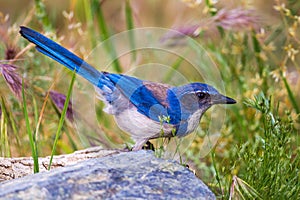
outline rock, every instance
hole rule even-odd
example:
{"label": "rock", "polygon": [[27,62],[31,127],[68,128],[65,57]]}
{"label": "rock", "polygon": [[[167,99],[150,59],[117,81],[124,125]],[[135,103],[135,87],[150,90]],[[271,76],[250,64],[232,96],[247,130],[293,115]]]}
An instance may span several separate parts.
{"label": "rock", "polygon": [[215,199],[214,195],[202,181],[197,178],[190,170],[173,161],[156,158],[152,151],[137,151],[135,152],[124,152],[100,158],[89,159],[70,166],[59,168],[13,180],[2,182],[0,186],[0,198],[3,199]]}
{"label": "rock", "polygon": [[[18,178],[32,174],[33,174],[34,163],[32,157],[28,157],[6,158],[0,157],[0,182],[13,179]],[[112,150],[104,149],[101,147],[91,147],[86,149],[77,151],[71,154],[55,155],[52,162],[51,169],[59,168],[64,167],[69,165],[73,165],[81,161],[93,158],[99,158],[120,152],[117,150]],[[48,171],[48,167],[50,160],[50,156],[46,157],[39,157],[39,172]]]}

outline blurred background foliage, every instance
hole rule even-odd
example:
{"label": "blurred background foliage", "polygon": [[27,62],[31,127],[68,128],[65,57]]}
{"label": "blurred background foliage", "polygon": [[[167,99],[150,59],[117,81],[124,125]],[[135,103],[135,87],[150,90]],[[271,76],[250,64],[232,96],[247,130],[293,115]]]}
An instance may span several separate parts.
{"label": "blurred background foliage", "polygon": [[[50,155],[72,74],[48,58],[40,54],[18,34],[20,24],[24,25],[44,33],[81,57],[87,58],[94,47],[100,42],[117,33],[135,28],[148,27],[172,28],[195,39],[209,54],[221,73],[227,95],[236,99],[238,104],[226,107],[227,113],[218,143],[206,157],[200,157],[199,152],[207,131],[211,113],[206,114],[203,118],[197,136],[188,150],[181,155],[189,166],[214,192],[221,199],[300,199],[299,144],[300,80],[299,76],[300,68],[300,2],[295,0],[242,1],[184,0],[122,0],[71,0],[65,1],[49,0],[0,0],[0,71],[3,77],[0,79],[1,117],[0,153],[4,157],[30,156],[32,148],[26,129],[26,119],[21,111],[24,105],[21,100],[22,78],[24,83],[28,116],[38,156]],[[72,113],[76,113],[76,108],[70,106],[67,111],[66,120],[54,152],[58,154],[69,153],[87,146],[102,144],[105,148],[128,142],[128,136],[120,131],[115,125],[111,116],[104,115],[102,111],[103,104],[96,105],[98,120],[103,122],[100,127],[89,127],[92,134],[85,132],[80,134],[87,136],[85,141],[77,133],[73,123]],[[133,65],[137,66],[143,62],[141,57],[148,54],[144,52],[131,59],[124,57],[113,63],[109,71],[126,73]],[[199,80],[193,73],[188,71],[178,62],[174,67],[182,73],[189,74],[189,81]],[[167,39],[177,40],[181,35],[166,35]],[[107,51],[113,54],[115,46],[108,46]],[[88,125],[88,118],[84,123]]]}

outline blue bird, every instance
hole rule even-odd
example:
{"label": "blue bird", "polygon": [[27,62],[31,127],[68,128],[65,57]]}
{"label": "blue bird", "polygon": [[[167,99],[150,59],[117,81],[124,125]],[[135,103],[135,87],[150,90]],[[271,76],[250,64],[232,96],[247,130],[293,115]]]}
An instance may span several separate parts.
{"label": "blue bird", "polygon": [[77,56],[53,41],[39,33],[26,27],[21,27],[20,34],[29,41],[35,44],[37,50],[62,64],[71,70],[76,72],[94,85],[100,99],[105,103],[106,107],[104,111],[114,116],[117,123],[120,128],[131,135],[132,139],[136,142],[132,150],[140,150],[148,140],[163,137],[173,137],[175,136],[182,137],[192,132],[198,127],[201,117],[212,105],[219,104],[235,104],[235,100],[219,93],[216,89],[209,85],[202,83],[192,83],[177,87],[165,84],[142,80],[130,76],[105,72],[101,72],[97,70]]}

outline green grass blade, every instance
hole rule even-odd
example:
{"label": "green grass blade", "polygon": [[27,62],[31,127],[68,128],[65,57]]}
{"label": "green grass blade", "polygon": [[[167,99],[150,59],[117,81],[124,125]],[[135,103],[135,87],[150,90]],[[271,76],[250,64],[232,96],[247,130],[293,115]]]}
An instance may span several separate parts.
{"label": "green grass blade", "polygon": [[0,142],[1,152],[1,156],[6,157],[10,157],[11,155],[9,145],[7,130],[8,119],[6,107],[4,106],[4,102],[2,97],[1,105],[1,109],[2,113],[1,114],[1,125],[0,123],[1,129],[0,138],[1,144]]}
{"label": "green grass blade", "polygon": [[293,106],[296,111],[297,115],[298,114],[300,113],[299,105],[298,107],[297,101],[289,85],[289,84],[286,79],[282,74],[281,72],[281,76],[283,80],[285,88],[286,88],[289,98]]}
{"label": "green grass blade", "polygon": [[90,5],[90,1],[86,0],[84,1],[82,1],[84,9],[85,17],[87,25],[90,38],[92,46],[92,48],[95,48],[97,44],[97,43],[96,39],[95,34],[96,36],[94,27],[92,11]]}
{"label": "green grass blade", "polygon": [[57,132],[56,133],[54,142],[53,146],[49,163],[48,170],[50,170],[52,164],[53,158],[54,155],[56,151],[56,147],[59,139],[64,122],[68,106],[72,91],[76,76],[76,72],[74,70],[70,86],[68,90],[67,96],[65,101],[58,126]]}
{"label": "green grass blade", "polygon": [[[92,0],[92,5],[98,24],[100,32],[102,33],[102,38],[101,36],[102,41],[104,41],[108,39],[110,37],[108,29],[102,12],[101,5],[99,5],[99,1],[97,0]],[[112,65],[115,71],[119,73],[122,72],[121,66],[120,66],[116,51],[113,44],[109,39],[105,45],[106,50],[114,61],[113,61]]]}
{"label": "green grass blade", "polygon": [[263,63],[262,59],[258,56],[261,52],[261,46],[257,38],[256,39],[256,35],[255,32],[252,32],[251,39],[252,37],[252,42],[255,54],[256,54],[256,62],[258,66],[260,76],[262,76],[263,70]]}
{"label": "green grass blade", "polygon": [[[126,20],[127,30],[132,30],[134,27],[132,11],[130,3],[130,0],[126,0],[125,9],[125,16]],[[129,37],[129,41],[130,49],[133,50],[132,53],[132,60],[135,61],[136,59],[136,53],[135,49],[136,47],[134,37],[135,39],[134,31],[129,31],[128,35]]]}
{"label": "green grass blade", "polygon": [[24,78],[22,81],[22,92],[23,108],[23,112],[25,119],[26,124],[26,128],[30,143],[30,146],[32,151],[32,155],[34,163],[34,173],[38,173],[39,171],[38,157],[38,153],[36,143],[34,140],[34,139],[31,128],[30,127],[29,117],[28,115],[26,99],[25,95],[24,86]]}
{"label": "green grass blade", "polygon": [[[211,151],[211,155],[212,165],[213,167],[215,172],[215,176],[218,186],[220,190],[221,192],[222,190],[222,185],[220,176],[217,166],[215,156],[216,158],[215,152],[215,148]],[[224,195],[222,191],[222,198],[224,198]]]}
{"label": "green grass blade", "polygon": [[17,146],[20,147],[20,139],[18,129],[15,121],[16,121],[13,116],[13,111],[11,111],[11,107],[10,109],[6,104],[8,103],[6,103],[4,98],[2,96],[1,98],[1,102],[2,114],[5,114],[7,119],[8,119],[8,122],[12,129],[14,136],[16,140]]}
{"label": "green grass blade", "polygon": [[[74,141],[67,128],[65,129],[63,128],[61,129],[65,131],[68,138],[71,146],[73,150],[74,151],[78,150],[78,148],[75,141]],[[58,108],[53,102],[52,100],[52,105],[56,113],[60,118],[61,116],[61,112]]]}
{"label": "green grass blade", "polygon": [[174,76],[174,75],[177,71],[181,65],[184,60],[184,58],[185,57],[181,56],[177,58],[175,62],[171,65],[171,68],[165,76],[164,75],[163,82],[168,83]]}
{"label": "green grass blade", "polygon": [[20,147],[20,138],[18,132],[19,134],[19,129],[17,127],[15,120],[13,116],[13,114],[8,112],[8,116],[9,118],[10,124],[12,128],[14,136],[15,136],[18,147]]}
{"label": "green grass blade", "polygon": [[35,124],[39,123],[38,122],[39,115],[38,114],[38,107],[36,99],[33,97],[32,100],[34,111],[34,116]]}

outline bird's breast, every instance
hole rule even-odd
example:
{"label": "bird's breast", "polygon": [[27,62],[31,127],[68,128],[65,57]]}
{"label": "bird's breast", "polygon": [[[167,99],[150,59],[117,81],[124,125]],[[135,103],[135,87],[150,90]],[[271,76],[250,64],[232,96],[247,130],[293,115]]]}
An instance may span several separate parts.
{"label": "bird's breast", "polygon": [[173,130],[174,126],[170,124],[162,124],[159,122],[153,120],[144,115],[137,111],[136,106],[135,108],[134,106],[116,115],[115,114],[115,119],[118,126],[124,131],[131,135],[133,139],[152,139],[160,137],[164,134],[163,136],[166,137],[171,135]]}
{"label": "bird's breast", "polygon": [[195,112],[188,118],[187,134],[188,133],[190,133],[194,131],[199,125],[201,116],[202,116],[203,112],[202,110],[199,110]]}

